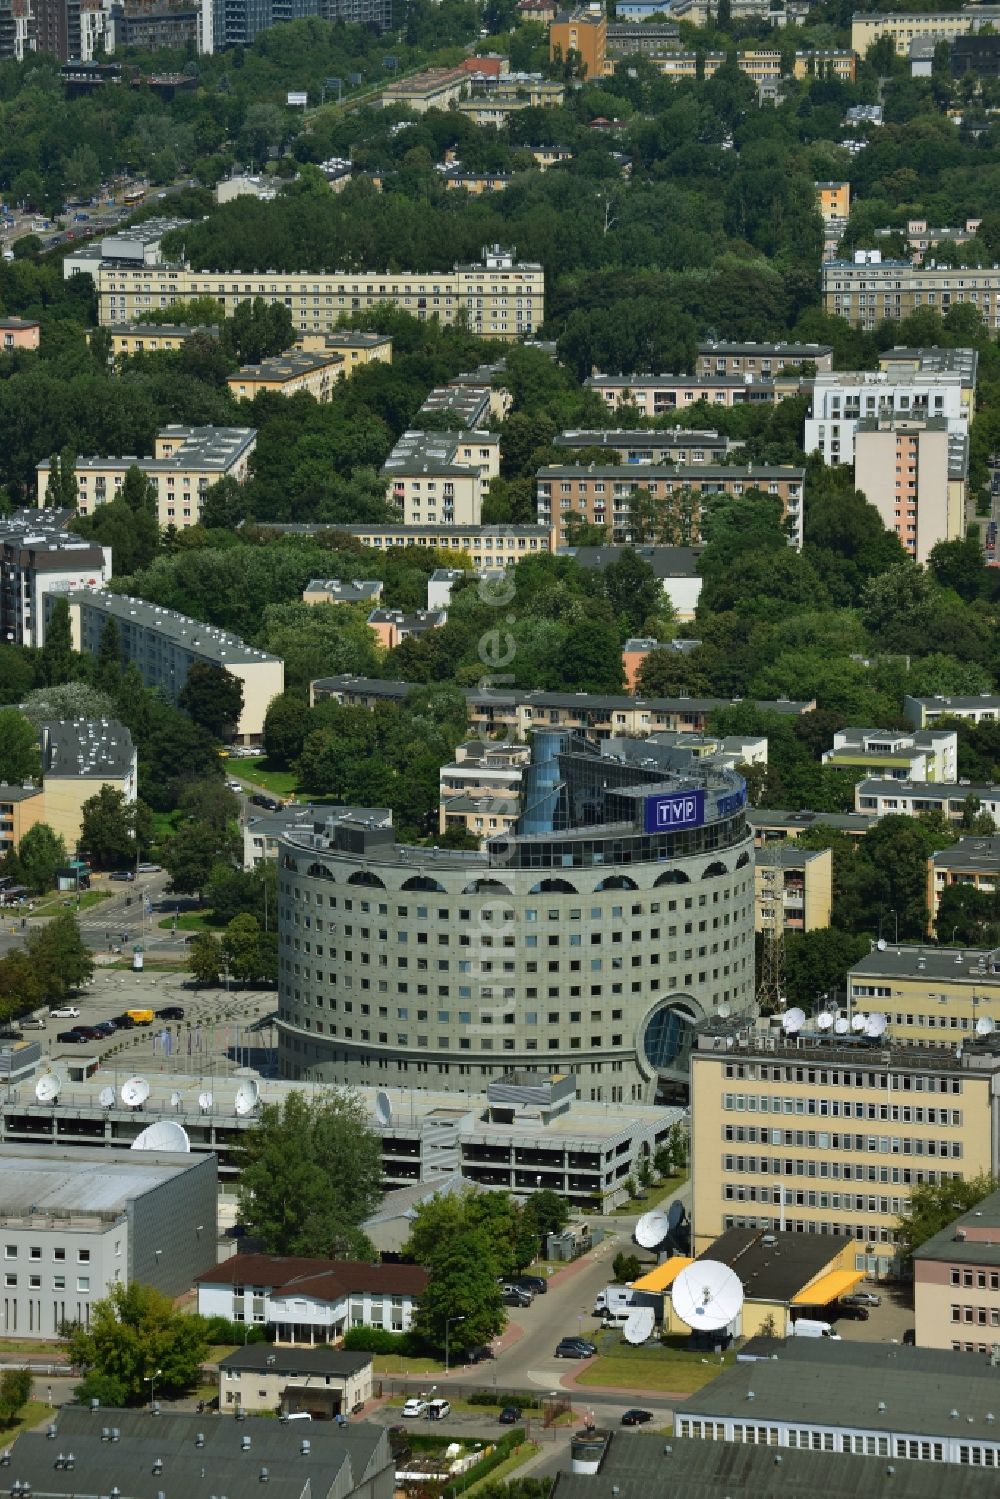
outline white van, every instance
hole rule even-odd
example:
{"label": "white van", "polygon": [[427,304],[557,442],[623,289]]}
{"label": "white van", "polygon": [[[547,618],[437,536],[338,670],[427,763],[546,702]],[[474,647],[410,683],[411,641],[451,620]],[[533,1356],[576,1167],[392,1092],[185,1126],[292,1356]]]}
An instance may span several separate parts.
{"label": "white van", "polygon": [[601,1315],[603,1327],[609,1327],[624,1328],[634,1311],[634,1307],[630,1304],[620,1305],[605,1308]]}
{"label": "white van", "polygon": [[808,1319],[799,1319],[792,1324],[792,1335],[797,1337],[824,1338],[835,1340],[841,1340],[840,1336],[834,1332],[831,1324],[825,1321]]}
{"label": "white van", "polygon": [[310,1413],[306,1412],[293,1412],[291,1413],[284,1413],[281,1417],[282,1422],[305,1421],[312,1421],[312,1417]]}
{"label": "white van", "polygon": [[593,1312],[593,1316],[601,1316],[610,1311],[629,1307],[633,1300],[633,1290],[630,1286],[609,1285],[596,1294]]}

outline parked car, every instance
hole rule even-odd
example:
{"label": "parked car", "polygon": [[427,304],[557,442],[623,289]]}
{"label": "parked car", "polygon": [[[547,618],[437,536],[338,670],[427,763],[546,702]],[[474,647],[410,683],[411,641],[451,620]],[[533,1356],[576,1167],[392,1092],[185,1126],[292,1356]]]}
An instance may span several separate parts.
{"label": "parked car", "polygon": [[74,1029],[57,1033],[56,1038],[57,1043],[62,1044],[81,1044],[85,1042],[87,1038],[76,1030]]}
{"label": "parked car", "polygon": [[412,1397],[407,1399],[402,1408],[401,1415],[405,1418],[416,1418],[424,1416],[427,1410],[427,1403],[423,1398],[417,1397]]}
{"label": "parked car", "polygon": [[837,1316],[846,1320],[868,1321],[870,1316],[869,1307],[856,1303],[841,1303],[837,1306]]}
{"label": "parked car", "polygon": [[19,1041],[24,1039],[23,1032],[11,1027],[0,1028],[0,1041]]}
{"label": "parked car", "polygon": [[123,1014],[113,1017],[116,1030],[130,1030],[135,1028],[135,1023],[128,1014]]}
{"label": "parked car", "polygon": [[548,1289],[547,1282],[543,1277],[525,1274],[515,1278],[513,1284],[519,1288],[523,1288],[530,1291],[535,1295],[546,1294]]}
{"label": "parked car", "polygon": [[138,864],[138,873],[159,873],[162,867],[156,863],[148,862]]}
{"label": "parked car", "polygon": [[132,882],[135,878],[134,872],[130,870],[121,870],[110,873],[109,878],[112,880],[122,882]]}
{"label": "parked car", "polygon": [[569,1337],[561,1339],[554,1353],[556,1357],[572,1358],[577,1359],[589,1357],[596,1353],[596,1345],[578,1337]]}
{"label": "parked car", "polygon": [[183,1007],[176,1005],[168,1005],[155,1011],[156,1018],[163,1020],[183,1020],[185,1015]]}
{"label": "parked car", "polygon": [[105,1034],[94,1025],[84,1024],[80,1024],[73,1028],[82,1039],[88,1041],[98,1041],[106,1039]]}
{"label": "parked car", "polygon": [[49,1009],[49,1018],[54,1019],[78,1019],[80,1015],[79,1008],[69,1005]]}
{"label": "parked car", "polygon": [[499,1419],[499,1424],[510,1425],[515,1424],[521,1420],[522,1416],[521,1409],[516,1406],[507,1406],[500,1412]]}
{"label": "parked car", "polygon": [[648,1423],[653,1419],[653,1413],[648,1410],[637,1408],[632,1408],[627,1410],[622,1414],[621,1421],[621,1425],[626,1426],[636,1426]]}
{"label": "parked car", "polygon": [[443,1398],[437,1398],[427,1402],[427,1417],[431,1420],[440,1420],[446,1418],[451,1412],[450,1402]]}
{"label": "parked car", "polygon": [[104,1020],[96,1022],[93,1029],[103,1037],[108,1037],[114,1034],[117,1028],[113,1019]]}
{"label": "parked car", "polygon": [[882,1298],[876,1293],[862,1290],[847,1294],[841,1300],[841,1305],[858,1305],[872,1307],[880,1307]]}
{"label": "parked car", "polygon": [[508,1307],[524,1309],[530,1306],[532,1299],[529,1294],[512,1287],[504,1288],[501,1296],[502,1304]]}

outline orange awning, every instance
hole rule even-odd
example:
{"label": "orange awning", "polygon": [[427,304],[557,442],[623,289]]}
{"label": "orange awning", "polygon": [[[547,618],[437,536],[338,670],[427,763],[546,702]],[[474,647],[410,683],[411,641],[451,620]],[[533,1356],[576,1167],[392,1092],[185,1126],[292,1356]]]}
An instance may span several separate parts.
{"label": "orange awning", "polygon": [[794,1296],[791,1304],[798,1306],[813,1306],[826,1305],[848,1293],[865,1278],[865,1270],[837,1270],[824,1275]]}
{"label": "orange awning", "polygon": [[638,1279],[631,1283],[631,1288],[635,1290],[659,1293],[668,1289],[683,1269],[694,1262],[690,1257],[675,1256]]}

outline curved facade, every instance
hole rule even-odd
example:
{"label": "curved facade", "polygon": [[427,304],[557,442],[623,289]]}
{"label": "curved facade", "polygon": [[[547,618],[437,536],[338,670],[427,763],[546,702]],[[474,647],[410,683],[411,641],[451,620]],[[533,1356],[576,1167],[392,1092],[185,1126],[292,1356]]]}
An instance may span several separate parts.
{"label": "curved facade", "polygon": [[563,787],[561,827],[497,840],[483,853],[468,854],[397,845],[390,829],[332,818],[323,835],[288,837],[279,848],[279,1043],[282,1076],[315,1080],[468,1089],[511,1069],[537,1067],[573,1072],[582,1097],[610,1103],[652,1100],[668,1083],[686,1080],[691,1025],[727,1004],[733,1012],[751,1008],[754,994],[753,843],[745,821],[745,784],[732,772],[696,777],[651,776],[610,756],[571,756]]}

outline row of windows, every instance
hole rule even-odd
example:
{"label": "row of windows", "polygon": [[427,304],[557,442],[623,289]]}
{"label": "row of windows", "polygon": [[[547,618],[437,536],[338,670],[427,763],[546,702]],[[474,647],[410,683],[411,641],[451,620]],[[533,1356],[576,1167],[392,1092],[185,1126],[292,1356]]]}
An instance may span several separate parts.
{"label": "row of windows", "polygon": [[952,1267],[950,1273],[950,1285],[955,1286],[961,1285],[967,1288],[977,1287],[983,1289],[1000,1290],[1000,1272],[996,1271],[974,1270],[967,1268]]}
{"label": "row of windows", "polygon": [[[961,1127],[964,1111],[881,1104],[863,1104],[845,1105],[835,1111],[837,1117],[865,1119],[875,1121]],[[723,1138],[727,1141],[772,1144],[792,1144],[827,1149],[831,1140],[836,1144],[841,1137],[835,1132],[831,1135],[824,1131],[804,1130],[778,1130],[765,1126],[741,1125],[724,1125]],[[796,1107],[769,1111],[801,1114],[809,1111]],[[792,1103],[798,1104],[799,1100],[784,1100],[785,1104]]]}
{"label": "row of windows", "polygon": [[968,1305],[961,1305],[953,1304],[950,1309],[951,1322],[976,1323],[981,1326],[987,1326],[1000,1327],[1000,1308],[975,1307]]}
{"label": "row of windows", "polygon": [[[20,1245],[8,1243],[4,1245],[4,1260],[9,1261],[18,1259]],[[39,1245],[29,1245],[28,1250],[28,1259],[35,1262],[41,1261],[43,1257],[43,1247]],[[52,1246],[52,1258],[54,1262],[60,1263],[66,1261],[66,1250],[64,1246]],[[79,1248],[76,1253],[77,1263],[90,1263],[91,1257],[91,1249]],[[115,1254],[121,1254],[121,1241],[115,1241]]]}
{"label": "row of windows", "polygon": [[[727,1231],[734,1228],[745,1229],[781,1230],[799,1234],[806,1233],[823,1236],[849,1236],[873,1249],[876,1244],[891,1245],[894,1239],[893,1231],[889,1227],[827,1220],[795,1220],[782,1213],[780,1218],[766,1216],[725,1214],[723,1218],[723,1229]],[[855,1256],[857,1269],[873,1274],[886,1274],[896,1261],[892,1250],[888,1249],[884,1254],[864,1253],[860,1252]]]}
{"label": "row of windows", "polygon": [[[940,1441],[902,1437],[891,1438],[887,1435],[840,1432],[807,1428],[788,1428],[786,1446],[793,1449],[897,1457],[915,1460],[945,1462],[944,1443]],[[780,1446],[779,1427],[734,1421],[727,1436],[728,1422],[679,1417],[677,1435],[712,1440],[727,1440],[752,1445]],[[981,1455],[979,1461],[983,1462],[983,1453],[989,1453],[984,1465],[994,1465],[997,1457],[993,1449],[977,1449]]]}
{"label": "row of windows", "polygon": [[958,1093],[962,1091],[960,1078],[896,1073],[888,1074],[884,1071],[858,1070],[755,1062],[747,1064],[727,1064],[724,1075],[728,1078],[757,1079],[764,1081],[805,1083],[854,1089],[858,1088]]}
{"label": "row of windows", "polygon": [[[62,1274],[52,1275],[51,1290],[66,1290],[66,1276]],[[76,1282],[76,1292],[90,1292],[90,1276],[78,1276]],[[14,1273],[4,1273],[4,1286],[9,1289],[18,1288],[18,1275]],[[27,1279],[28,1289],[42,1289],[42,1277],[37,1274],[30,1274]],[[116,1272],[115,1280],[120,1279],[120,1272]]]}
{"label": "row of windows", "polygon": [[[856,1194],[830,1194],[812,1191],[791,1191],[785,1187],[775,1189],[728,1185],[723,1188],[722,1200],[728,1202],[757,1202],[779,1206],[787,1205],[810,1209],[876,1214],[896,1217],[908,1210],[910,1198]],[[862,1229],[854,1236],[863,1237],[866,1232]],[[837,1231],[845,1231],[842,1225]]]}

